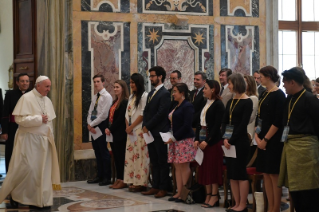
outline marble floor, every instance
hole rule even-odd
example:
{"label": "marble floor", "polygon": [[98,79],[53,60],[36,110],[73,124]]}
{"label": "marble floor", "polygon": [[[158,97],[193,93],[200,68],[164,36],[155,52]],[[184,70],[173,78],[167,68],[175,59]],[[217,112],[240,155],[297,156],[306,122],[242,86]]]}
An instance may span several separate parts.
{"label": "marble floor", "polygon": [[[156,199],[152,196],[144,196],[138,193],[134,193],[128,192],[128,189],[114,190],[107,187],[109,186],[99,186],[96,184],[88,184],[84,181],[80,181],[76,182],[68,182],[62,184],[62,190],[54,193],[54,204],[49,211],[60,211],[67,212],[67,211],[82,212],[146,212],[204,212],[208,211],[213,212],[223,212],[226,210],[221,206],[208,209],[204,209],[198,204],[189,205],[182,203],[173,203],[166,200],[170,197],[166,197],[161,199]],[[0,212],[10,211],[11,212],[25,212],[34,211],[36,210],[31,210],[26,206],[20,205],[18,209],[12,209],[9,200],[5,200],[0,206]],[[4,150],[4,145],[0,145],[0,174],[5,175]],[[285,188],[282,199],[283,205],[282,212],[288,212],[289,202],[286,205],[287,191]],[[220,189],[221,198],[219,203],[223,203],[223,191]],[[252,203],[252,196],[250,193],[249,198],[249,202]],[[4,179],[0,178],[0,182]]]}
{"label": "marble floor", "polygon": [[[63,190],[54,193],[54,205],[50,211],[62,211],[66,212],[69,211],[84,212],[88,211],[93,212],[106,212],[110,211],[115,212],[181,212],[204,212],[208,211],[215,212],[224,212],[225,210],[222,206],[208,209],[204,209],[198,204],[189,205],[182,203],[172,203],[167,201],[168,197],[157,199],[151,196],[144,196],[138,193],[134,193],[128,192],[128,189],[114,190],[110,189],[106,186],[99,186],[96,184],[88,184],[84,181],[80,181],[78,182],[74,182],[62,183]],[[17,212],[34,211],[25,206],[21,206],[17,209],[10,209],[10,205],[8,200],[5,200],[0,206],[0,212],[8,211]],[[287,194],[285,189],[282,201],[286,203]],[[285,209],[283,212],[287,212],[288,205],[284,203]],[[250,203],[253,196],[249,195]],[[223,203],[223,197],[219,202]]]}

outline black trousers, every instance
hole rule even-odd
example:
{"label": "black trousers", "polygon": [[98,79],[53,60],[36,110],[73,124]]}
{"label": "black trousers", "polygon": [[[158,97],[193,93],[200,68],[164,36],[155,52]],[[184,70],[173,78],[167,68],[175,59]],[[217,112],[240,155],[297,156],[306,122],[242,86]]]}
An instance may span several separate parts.
{"label": "black trousers", "polygon": [[97,167],[98,171],[97,176],[101,179],[106,179],[110,180],[111,178],[111,169],[110,154],[107,147],[106,139],[106,135],[104,134],[97,139],[98,140],[93,140],[93,137],[92,139],[92,143],[93,149],[95,153],[97,163]]}
{"label": "black trousers", "polygon": [[8,139],[5,144],[5,157],[6,173],[8,172],[10,160],[11,160],[12,152],[13,152],[14,142],[15,134],[18,128],[18,125],[15,123],[10,122],[8,126]]}
{"label": "black trousers", "polygon": [[148,144],[148,152],[149,150],[150,161],[152,165],[152,182],[153,180],[152,188],[163,190],[168,190],[169,186],[170,179],[169,176],[169,165],[167,161],[168,157],[168,153],[167,150],[168,146],[164,143],[161,137],[154,136],[154,140],[152,143]]}
{"label": "black trousers", "polygon": [[318,212],[319,210],[318,206],[319,198],[319,189],[315,189],[311,190],[307,190],[297,191],[290,192],[293,203],[295,207],[296,212]]}
{"label": "black trousers", "polygon": [[124,179],[124,165],[125,161],[126,145],[126,137],[124,140],[123,138],[119,139],[113,136],[113,142],[110,143],[112,150],[113,155],[116,169],[116,178],[122,180]]}

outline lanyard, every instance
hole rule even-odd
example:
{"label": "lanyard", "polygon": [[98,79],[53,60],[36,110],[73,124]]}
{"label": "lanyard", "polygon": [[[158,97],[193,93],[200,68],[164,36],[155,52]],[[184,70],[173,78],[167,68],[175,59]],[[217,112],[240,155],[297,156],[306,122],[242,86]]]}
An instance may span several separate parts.
{"label": "lanyard", "polygon": [[234,99],[232,99],[231,105],[229,111],[230,115],[229,113],[229,125],[231,125],[232,114],[234,110],[234,109],[238,103],[241,98],[246,94],[244,92],[241,97],[238,99],[233,108],[232,107]]}
{"label": "lanyard", "polygon": [[267,92],[266,96],[262,99],[259,101],[258,113],[258,117],[260,117],[260,112],[261,106],[263,102],[267,97],[271,91],[275,89],[277,86],[275,86],[268,92]]}
{"label": "lanyard", "polygon": [[[133,106],[130,108],[132,109],[132,111],[135,106],[136,96],[134,95],[131,101],[129,106]],[[128,112],[129,118],[131,118],[131,114],[132,116],[131,111],[129,114]]]}
{"label": "lanyard", "polygon": [[290,108],[291,106],[292,97],[289,103],[288,111],[289,111],[288,115],[287,126],[288,126],[292,112],[296,104],[300,98],[305,92],[306,91],[305,88],[303,92],[302,92],[294,103],[292,107],[293,108]]}
{"label": "lanyard", "polygon": [[159,89],[155,91],[151,97],[149,97],[148,103],[149,103],[158,91]]}

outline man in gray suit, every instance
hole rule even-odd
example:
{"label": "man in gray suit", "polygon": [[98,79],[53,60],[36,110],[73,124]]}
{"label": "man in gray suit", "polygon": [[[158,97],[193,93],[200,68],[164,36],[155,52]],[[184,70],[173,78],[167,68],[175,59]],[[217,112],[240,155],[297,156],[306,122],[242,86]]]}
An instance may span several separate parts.
{"label": "man in gray suit", "polygon": [[219,74],[219,78],[221,86],[220,97],[221,95],[222,101],[223,103],[226,108],[226,106],[228,101],[232,98],[233,94],[230,91],[228,87],[228,77],[232,74],[232,70],[227,68],[224,68],[220,70]]}
{"label": "man in gray suit", "polygon": [[253,75],[254,78],[256,82],[257,86],[258,93],[259,97],[260,97],[262,93],[267,89],[265,88],[261,85],[260,76],[260,75],[259,71],[255,71]]}

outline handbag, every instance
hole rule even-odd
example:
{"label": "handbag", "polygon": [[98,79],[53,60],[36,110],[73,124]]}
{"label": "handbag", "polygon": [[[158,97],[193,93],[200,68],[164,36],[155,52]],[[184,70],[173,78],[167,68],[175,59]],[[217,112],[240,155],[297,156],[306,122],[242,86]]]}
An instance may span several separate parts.
{"label": "handbag", "polygon": [[204,186],[197,183],[195,183],[195,184],[188,188],[185,186],[184,185],[181,191],[181,198],[186,204],[190,204],[201,203],[205,201],[206,195],[205,187]]}

